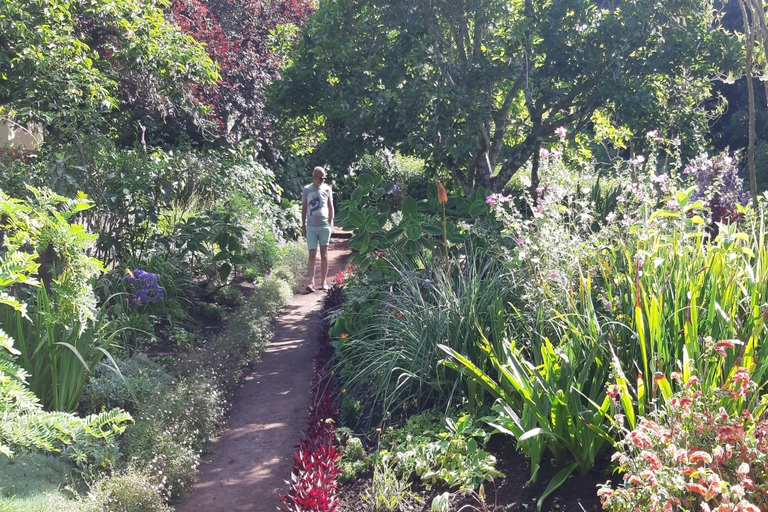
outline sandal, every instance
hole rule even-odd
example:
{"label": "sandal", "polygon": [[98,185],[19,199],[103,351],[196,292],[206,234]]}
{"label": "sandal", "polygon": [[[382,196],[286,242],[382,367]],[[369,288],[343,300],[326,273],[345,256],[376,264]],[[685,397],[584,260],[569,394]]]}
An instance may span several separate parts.
{"label": "sandal", "polygon": [[328,290],[330,287],[327,282],[325,282],[320,286],[320,290]]}
{"label": "sandal", "polygon": [[314,284],[310,283],[305,286],[305,290],[310,293],[315,291],[315,289]]}

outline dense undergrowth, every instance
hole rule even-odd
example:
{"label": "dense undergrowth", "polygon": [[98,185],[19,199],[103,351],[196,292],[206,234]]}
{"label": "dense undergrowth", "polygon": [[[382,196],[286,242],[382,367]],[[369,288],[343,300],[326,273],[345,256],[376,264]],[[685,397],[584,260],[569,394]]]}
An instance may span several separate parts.
{"label": "dense undergrowth", "polygon": [[[270,322],[297,287],[306,266],[306,245],[290,241],[297,211],[282,205],[273,175],[246,153],[171,152],[121,149],[91,138],[82,146],[58,146],[57,153],[41,151],[30,160],[3,160],[4,187],[0,197],[3,246],[0,257],[0,327],[3,416],[0,425],[2,507],[15,510],[167,510],[194,482],[200,457],[221,427],[232,394],[249,365],[257,361],[272,336]],[[13,476],[21,466],[30,477],[22,486]],[[53,164],[60,171],[51,183],[49,171]],[[112,189],[116,175],[122,178],[121,189]],[[43,186],[55,186],[61,194]]]}
{"label": "dense undergrowth", "polygon": [[[382,197],[398,192],[380,178],[360,179],[361,186],[341,208],[340,219],[355,232],[349,244],[357,249],[356,268],[343,277],[344,303],[329,314],[340,390],[338,415],[345,432],[340,473],[346,480],[373,470],[365,510],[412,510],[408,489],[412,482],[478,492],[495,477],[492,463],[468,462],[482,451],[480,441],[493,432],[509,435],[531,460],[530,482],[536,481],[544,458],[557,467],[537,506],[568,478],[588,473],[615,450],[620,484],[600,491],[606,509],[633,510],[639,502],[643,510],[759,510],[765,455],[762,446],[765,377],[766,231],[763,197],[755,210],[747,205],[734,159],[726,154],[700,157],[671,168],[651,156],[617,164],[633,166],[635,179],[628,182],[582,172],[577,177],[567,169],[561,148],[542,153],[541,186],[529,196],[525,182],[501,195],[479,189],[471,197],[447,197],[440,183],[432,185],[425,200],[402,199],[399,212],[382,208]],[[442,467],[432,446],[449,446],[460,432],[467,454],[451,447],[452,462]],[[418,418],[435,414],[448,419],[445,424],[427,428]],[[431,503],[434,510],[451,510],[446,496]],[[704,435],[695,421],[719,418]],[[471,478],[460,478],[468,466],[478,468]],[[421,436],[436,427],[436,442]],[[370,449],[361,454],[356,438]]]}

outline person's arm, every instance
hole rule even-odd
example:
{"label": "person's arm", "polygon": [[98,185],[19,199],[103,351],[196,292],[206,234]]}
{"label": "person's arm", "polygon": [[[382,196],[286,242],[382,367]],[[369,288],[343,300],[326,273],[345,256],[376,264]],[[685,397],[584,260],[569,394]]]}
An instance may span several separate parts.
{"label": "person's arm", "polygon": [[329,192],[328,204],[329,216],[329,223],[332,228],[334,224],[334,213],[335,215],[333,203],[332,192]]}
{"label": "person's arm", "polygon": [[302,236],[306,238],[306,229],[307,205],[306,200],[302,200],[301,216],[302,232]]}

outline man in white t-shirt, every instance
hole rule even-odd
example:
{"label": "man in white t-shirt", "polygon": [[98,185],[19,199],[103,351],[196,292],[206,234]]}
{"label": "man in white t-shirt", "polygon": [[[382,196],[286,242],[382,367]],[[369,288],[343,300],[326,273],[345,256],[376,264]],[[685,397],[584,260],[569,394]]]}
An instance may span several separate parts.
{"label": "man in white t-shirt", "polygon": [[316,258],[318,245],[320,249],[321,267],[321,290],[327,290],[329,286],[327,282],[328,266],[328,246],[333,225],[334,212],[331,187],[323,182],[325,175],[325,170],[318,166],[313,169],[313,182],[305,186],[302,193],[302,235],[306,238],[309,250],[308,267],[308,283],[304,288],[309,292],[315,291]]}

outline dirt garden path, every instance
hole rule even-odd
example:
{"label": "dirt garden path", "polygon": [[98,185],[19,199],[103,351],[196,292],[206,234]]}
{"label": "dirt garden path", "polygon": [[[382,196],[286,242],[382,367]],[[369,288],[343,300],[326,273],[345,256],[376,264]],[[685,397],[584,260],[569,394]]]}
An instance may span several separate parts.
{"label": "dirt garden path", "polygon": [[[300,442],[300,434],[306,425],[309,402],[309,385],[314,374],[313,360],[317,347],[315,338],[321,324],[320,314],[324,292],[319,291],[309,294],[297,294],[282,310],[274,326],[275,335],[263,358],[246,378],[243,387],[236,391],[226,429],[215,442],[213,453],[209,454],[200,468],[199,480],[176,508],[177,512],[274,512],[281,504],[278,494],[287,492],[285,481],[291,477],[294,449]],[[345,266],[349,251],[346,239],[334,233],[329,248],[329,280]]]}

